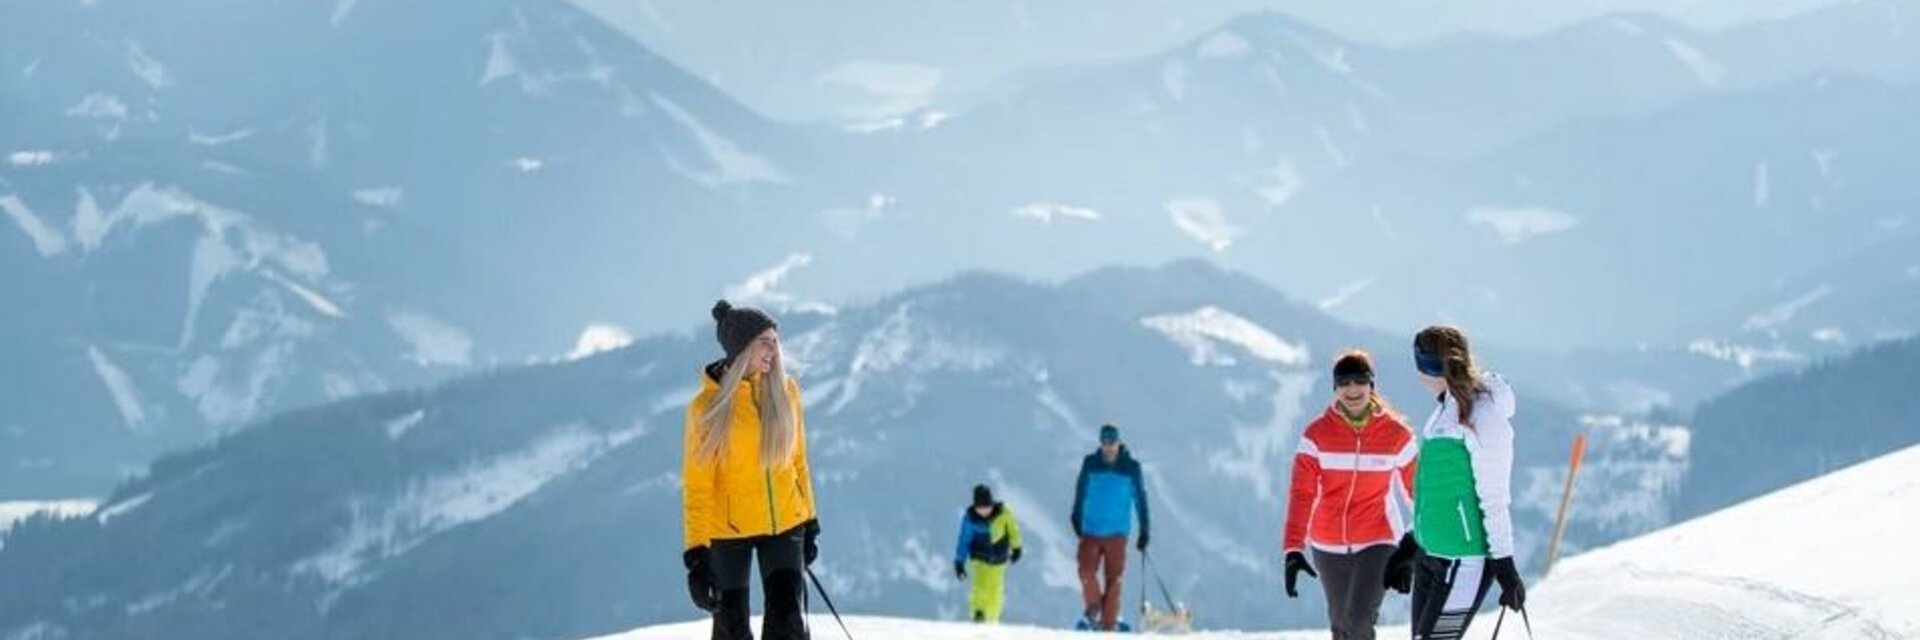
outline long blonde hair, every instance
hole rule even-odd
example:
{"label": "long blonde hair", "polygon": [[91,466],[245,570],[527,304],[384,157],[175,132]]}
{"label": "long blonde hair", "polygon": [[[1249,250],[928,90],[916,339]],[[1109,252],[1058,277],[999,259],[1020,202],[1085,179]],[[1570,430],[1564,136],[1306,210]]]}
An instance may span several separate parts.
{"label": "long blonde hair", "polygon": [[[766,469],[776,469],[790,463],[796,446],[797,420],[789,393],[782,355],[776,351],[770,369],[762,375],[760,384],[754,385],[753,401],[761,431],[760,463]],[[718,392],[700,419],[703,428],[697,453],[702,461],[717,462],[726,447],[738,388],[746,379],[756,350],[764,347],[757,343],[725,366],[720,377]]]}

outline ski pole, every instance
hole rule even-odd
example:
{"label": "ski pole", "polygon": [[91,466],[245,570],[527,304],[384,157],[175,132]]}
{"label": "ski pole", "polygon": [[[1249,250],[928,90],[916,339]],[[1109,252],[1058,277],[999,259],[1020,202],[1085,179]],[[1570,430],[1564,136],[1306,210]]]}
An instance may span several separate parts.
{"label": "ski pole", "polygon": [[810,567],[805,567],[804,570],[807,576],[821,596],[828,609],[848,639],[853,640],[853,637],[841,617],[834,605],[830,597],[815,574],[812,572]]}
{"label": "ski pole", "polygon": [[[1491,640],[1497,640],[1504,618],[1506,607],[1502,606],[1496,619],[1496,625],[1493,630]],[[1532,640],[1534,636],[1530,624],[1530,618],[1524,608],[1516,609],[1520,614],[1528,636],[1529,640]]]}

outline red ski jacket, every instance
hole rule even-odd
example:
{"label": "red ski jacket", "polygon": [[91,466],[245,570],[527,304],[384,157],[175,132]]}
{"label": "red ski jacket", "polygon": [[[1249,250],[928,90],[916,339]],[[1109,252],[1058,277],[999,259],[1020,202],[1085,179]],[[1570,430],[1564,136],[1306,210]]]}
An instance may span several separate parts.
{"label": "red ski jacket", "polygon": [[1378,409],[1365,425],[1356,427],[1341,414],[1337,406],[1331,406],[1305,428],[1294,459],[1282,550],[1299,552],[1309,545],[1326,552],[1353,553],[1375,545],[1396,543],[1407,528],[1394,496],[1410,504],[1418,444],[1411,429],[1394,415]]}

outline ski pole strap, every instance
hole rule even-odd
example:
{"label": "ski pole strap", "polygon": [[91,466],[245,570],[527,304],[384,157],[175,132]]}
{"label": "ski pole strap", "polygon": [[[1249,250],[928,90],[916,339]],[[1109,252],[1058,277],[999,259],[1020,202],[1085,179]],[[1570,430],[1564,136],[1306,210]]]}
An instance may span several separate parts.
{"label": "ski pole strap", "polygon": [[812,572],[810,567],[805,567],[804,570],[807,576],[821,596],[824,602],[837,623],[843,631],[848,640],[853,640],[852,636],[834,605],[830,597],[815,574]]}

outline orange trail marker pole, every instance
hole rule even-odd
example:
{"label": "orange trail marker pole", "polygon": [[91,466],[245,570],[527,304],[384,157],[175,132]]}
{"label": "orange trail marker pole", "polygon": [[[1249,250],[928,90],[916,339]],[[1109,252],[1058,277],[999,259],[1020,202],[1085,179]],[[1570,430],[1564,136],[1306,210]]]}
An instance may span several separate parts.
{"label": "orange trail marker pole", "polygon": [[1550,571],[1557,558],[1559,547],[1563,534],[1577,476],[1583,457],[1587,439],[1585,433],[1576,436],[1571,457],[1570,467],[1549,546],[1545,567],[1542,572],[1543,576]]}

